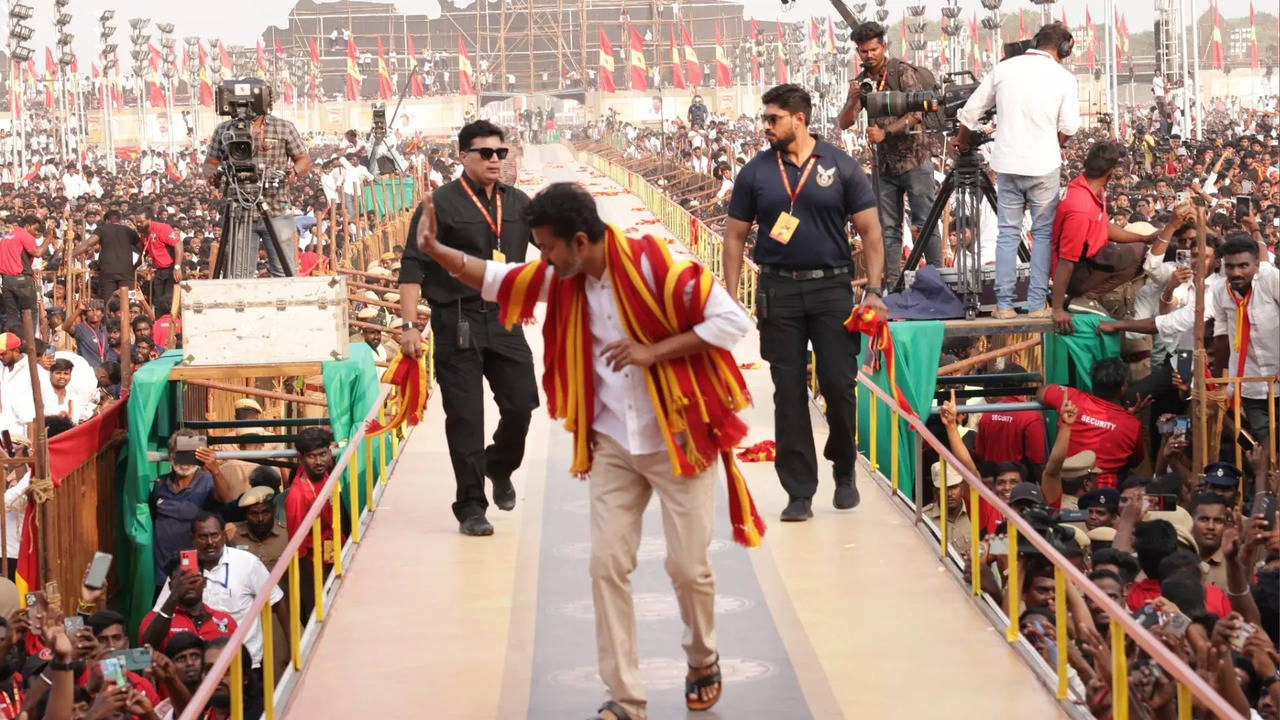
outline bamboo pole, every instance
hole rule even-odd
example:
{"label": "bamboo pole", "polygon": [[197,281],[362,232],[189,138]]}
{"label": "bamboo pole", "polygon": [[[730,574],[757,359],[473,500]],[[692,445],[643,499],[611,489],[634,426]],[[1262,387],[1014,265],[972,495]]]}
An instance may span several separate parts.
{"label": "bamboo pole", "polygon": [[120,367],[121,379],[121,397],[127,395],[131,386],[132,366],[132,326],[129,307],[129,288],[123,287],[116,292],[122,307]]}
{"label": "bamboo pole", "polygon": [[[52,481],[49,475],[48,441],[45,424],[45,415],[34,340],[34,324],[31,310],[22,310],[22,326],[34,407],[34,419],[28,434],[35,459],[32,475],[32,489],[52,488]],[[32,498],[37,504],[40,564],[34,586],[39,587],[41,577],[57,578],[57,555],[54,551],[52,539],[58,537],[51,526],[55,517],[48,502],[52,496],[46,497],[42,491],[32,493]]]}
{"label": "bamboo pole", "polygon": [[286,402],[327,407],[327,402],[322,399],[264,390],[249,386],[237,385],[210,380],[196,379],[187,379],[182,382],[189,385],[237,393],[250,396]]}
{"label": "bamboo pole", "polygon": [[974,366],[1002,357],[1035,347],[1042,341],[1037,337],[1015,343],[962,360],[944,366],[938,370],[937,375],[942,376],[957,374]]}
{"label": "bamboo pole", "polygon": [[1200,261],[1206,248],[1207,232],[1204,209],[1197,208],[1196,259],[1193,266],[1195,316],[1194,323],[1192,412],[1195,418],[1192,448],[1192,466],[1196,474],[1202,473],[1205,463],[1208,445],[1207,422],[1208,404],[1206,394],[1207,356],[1204,345],[1205,273],[1204,263]]}

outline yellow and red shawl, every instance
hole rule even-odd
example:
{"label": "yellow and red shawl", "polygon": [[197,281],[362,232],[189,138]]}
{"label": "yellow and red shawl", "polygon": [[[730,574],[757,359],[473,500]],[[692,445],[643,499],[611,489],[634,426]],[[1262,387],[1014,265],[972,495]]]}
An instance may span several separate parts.
{"label": "yellow and red shawl", "polygon": [[394,416],[384,421],[372,420],[366,424],[366,435],[372,437],[398,427],[406,423],[411,426],[417,425],[421,419],[429,393],[426,366],[426,354],[414,358],[398,352],[382,376],[381,382],[394,386],[397,390],[397,408]]}
{"label": "yellow and red shawl", "polygon": [[916,415],[910,404],[896,381],[896,357],[888,319],[885,315],[874,309],[867,306],[859,306],[854,308],[844,324],[848,331],[861,333],[868,336],[869,359],[873,367],[879,367],[880,356],[883,356],[888,382],[895,401],[909,414]]}
{"label": "yellow and red shawl", "polygon": [[[765,528],[733,456],[733,448],[746,436],[747,426],[736,414],[750,403],[750,395],[730,351],[714,348],[697,354],[658,362],[645,371],[646,384],[675,474],[692,477],[712,465],[718,452],[725,467],[734,540],[747,547],[759,546]],[[511,269],[503,279],[497,297],[500,319],[507,327],[533,322],[533,313],[544,285],[549,283],[544,328],[544,387],[551,417],[562,420],[573,436],[572,473],[584,477],[592,465],[590,441],[594,407],[594,362],[584,275],[561,279],[540,259]],[[649,345],[686,331],[703,320],[706,302],[715,280],[708,270],[690,261],[673,262],[666,245],[650,236],[627,238],[617,229],[609,225],[606,235],[607,270],[626,333],[637,342]],[[656,291],[650,288],[641,270],[642,258],[648,262]]]}

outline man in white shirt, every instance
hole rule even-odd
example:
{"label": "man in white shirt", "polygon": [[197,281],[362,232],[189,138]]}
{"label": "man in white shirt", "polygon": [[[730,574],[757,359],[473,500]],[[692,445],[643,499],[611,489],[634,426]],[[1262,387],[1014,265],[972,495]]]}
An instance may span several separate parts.
{"label": "man in white shirt", "polygon": [[979,129],[981,116],[994,106],[997,110],[997,126],[989,165],[997,173],[998,231],[995,290],[997,305],[994,317],[1014,317],[1017,253],[1024,210],[1029,205],[1032,221],[1031,276],[1026,308],[1034,317],[1048,317],[1048,283],[1052,257],[1051,234],[1060,191],[1061,145],[1081,128],[1076,78],[1060,64],[1072,52],[1074,40],[1067,26],[1056,22],[1041,27],[1033,40],[1034,48],[1021,55],[999,63],[984,78],[957,117],[962,125],[955,143],[961,151],[968,149],[970,131]]}
{"label": "man in white shirt", "polygon": [[1260,264],[1259,244],[1246,232],[1231,234],[1219,248],[1226,283],[1213,288],[1215,315],[1212,355],[1215,368],[1231,377],[1262,376],[1272,378],[1271,382],[1244,382],[1239,388],[1242,409],[1255,438],[1261,441],[1268,436],[1269,418],[1267,405],[1268,385],[1280,382],[1280,291],[1280,269],[1270,264]]}
{"label": "man in white shirt", "polygon": [[[651,370],[656,364],[685,357],[711,359],[713,353],[731,349],[749,330],[748,316],[719,283],[713,281],[696,324],[682,323],[654,343],[638,342],[622,321],[639,310],[620,305],[614,291],[616,261],[605,259],[627,241],[605,227],[587,190],[569,183],[554,183],[533,198],[528,209],[529,224],[547,265],[535,292],[544,300],[556,282],[556,301],[574,305],[586,301],[580,312],[590,346],[590,368],[583,368],[584,380],[569,376],[567,390],[587,406],[585,421],[575,425],[575,462],[583,460],[588,477],[591,521],[591,571],[600,674],[612,699],[601,706],[597,719],[620,720],[645,718],[646,702],[639,672],[629,575],[635,568],[643,512],[655,491],[661,500],[666,532],[666,568],[672,579],[685,628],[684,645],[690,670],[686,678],[686,707],[705,711],[720,698],[721,680],[714,630],[714,580],[708,554],[714,522],[714,462],[700,471],[677,474],[668,453],[673,437],[655,411]],[[419,223],[418,247],[462,283],[480,289],[484,300],[495,301],[509,274],[523,266],[478,260],[437,242],[434,222]],[[647,254],[634,261],[650,294],[661,283]],[[706,430],[690,419],[689,439]],[[435,218],[430,200],[424,202],[422,217]]]}
{"label": "man in white shirt", "polygon": [[[35,405],[27,357],[22,350],[22,343],[16,334],[0,332],[0,431],[9,431],[13,437],[30,437],[28,430],[35,417]],[[52,392],[47,373],[43,368],[37,366],[37,374],[43,392]]]}
{"label": "man in white shirt", "polygon": [[[260,667],[262,659],[262,628],[258,617],[249,617],[248,613],[259,592],[265,589],[270,579],[270,572],[255,554],[227,546],[223,520],[218,515],[201,511],[192,521],[193,541],[201,571],[206,580],[203,598],[205,604],[229,614],[236,620],[237,626],[251,621],[254,625],[245,638],[244,646],[251,654],[254,668]],[[289,627],[286,606],[280,602],[284,594],[276,583],[270,586],[270,604],[283,627]],[[153,609],[159,613],[163,612],[170,595],[169,580],[166,579]]]}

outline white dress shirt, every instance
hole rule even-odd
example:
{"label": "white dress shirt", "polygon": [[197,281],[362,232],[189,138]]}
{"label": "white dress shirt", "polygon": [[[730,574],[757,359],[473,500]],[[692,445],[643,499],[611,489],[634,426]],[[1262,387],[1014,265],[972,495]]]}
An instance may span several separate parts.
{"label": "white dress shirt", "polygon": [[[585,286],[592,343],[595,394],[593,430],[606,434],[635,456],[663,451],[666,447],[647,386],[644,369],[631,365],[615,372],[603,359],[603,348],[611,343],[628,338],[619,313],[609,276],[607,271],[598,279],[587,274]],[[713,284],[707,301],[703,321],[691,328],[704,342],[729,351],[749,330],[749,320],[745,312],[718,282]],[[495,302],[502,279],[509,270],[517,265],[486,261],[482,298]],[[651,289],[654,283],[653,272],[647,260],[641,257],[641,272]],[[551,283],[543,282],[539,301],[545,301]]]}
{"label": "white dress shirt", "polygon": [[11,487],[7,488],[4,494],[6,521],[4,540],[4,552],[9,561],[9,566],[13,567],[18,556],[25,515],[25,510],[28,499],[27,494],[31,478],[31,470],[28,468],[24,476]]}
{"label": "white dress shirt", "polygon": [[[1153,354],[1162,347],[1166,356],[1177,350],[1194,350],[1195,329],[1195,290],[1193,281],[1188,281],[1174,289],[1173,295],[1175,308],[1164,314],[1159,314],[1159,298],[1163,291],[1163,285],[1146,284],[1135,300],[1135,318],[1155,316],[1156,337],[1153,343]],[[1219,287],[1225,284],[1225,277],[1216,273],[1207,277],[1205,281],[1205,298],[1204,317],[1206,321],[1214,318],[1216,311],[1215,293]],[[1158,288],[1154,295],[1155,309],[1146,314],[1139,315],[1138,302],[1150,288]]]}
{"label": "white dress shirt", "polygon": [[[252,553],[225,545],[220,561],[212,568],[202,571],[206,580],[203,601],[212,608],[228,613],[235,619],[238,625],[246,622],[246,614],[257,597],[257,592],[270,580],[270,572],[258,557]],[[245,638],[245,646],[251,653],[254,668],[260,666],[262,658],[262,630],[259,618],[254,617],[252,628]],[[166,580],[154,607],[157,612],[162,608],[170,593],[169,580]],[[270,602],[273,606],[283,598],[283,593],[277,585],[272,585]]]}
{"label": "white dress shirt", "polygon": [[958,115],[959,121],[972,130],[979,129],[981,116],[994,105],[997,109],[996,126],[990,162],[991,168],[998,173],[1037,177],[1053,172],[1062,165],[1058,134],[1073,135],[1080,129],[1078,89],[1075,77],[1048,54],[1039,50],[1028,50],[1025,54],[999,63],[984,78]]}
{"label": "white dress shirt", "polygon": [[[1244,369],[1244,376],[1275,376],[1280,370],[1280,333],[1275,330],[1280,327],[1280,269],[1271,264],[1261,264],[1252,282],[1252,292],[1246,309],[1250,322],[1250,335]],[[1214,337],[1225,336],[1234,344],[1236,307],[1229,285],[1225,282],[1214,288],[1215,318]],[[1266,399],[1268,383],[1262,382],[1243,383],[1242,398]],[[1228,376],[1233,377],[1238,375],[1237,369],[1241,354],[1233,347],[1229,353]]]}

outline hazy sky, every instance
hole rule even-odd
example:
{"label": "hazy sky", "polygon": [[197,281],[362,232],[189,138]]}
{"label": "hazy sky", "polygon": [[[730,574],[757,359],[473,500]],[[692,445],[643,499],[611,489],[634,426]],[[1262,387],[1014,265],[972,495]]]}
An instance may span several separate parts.
{"label": "hazy sky", "polygon": [[[127,67],[131,62],[128,56],[128,17],[146,17],[155,22],[172,22],[181,47],[181,37],[198,34],[205,39],[217,37],[232,45],[251,44],[265,26],[273,24],[283,27],[295,0],[224,0],[208,5],[198,2],[176,4],[169,0],[72,0],[67,9],[73,16],[70,30],[75,37],[75,47],[83,71],[88,71],[88,58],[96,58],[98,50],[98,28],[96,19],[101,11],[109,7],[116,11],[116,36],[121,64]],[[826,0],[797,0],[789,11],[782,12],[780,0],[745,0],[746,14],[764,20],[791,18],[795,21],[811,15],[835,14]],[[34,6],[36,14],[30,22],[37,32],[30,43],[35,50],[38,68],[43,71],[44,47],[53,45],[54,33],[52,22],[53,0],[22,0]],[[1153,15],[1152,2],[1121,3],[1131,32],[1150,28]],[[436,0],[405,0],[395,4],[403,12],[438,15],[440,6]],[[1085,12],[1086,0],[1061,0],[1055,7],[1055,18],[1065,6],[1071,23],[1081,22]],[[1248,16],[1249,0],[1220,0],[1220,10],[1225,17]],[[936,21],[944,0],[910,0],[910,5],[921,1],[930,8],[926,16]],[[1089,11],[1097,23],[1106,13],[1103,0],[1088,0]],[[1030,10],[1035,7],[1027,0],[1005,0],[1003,11],[1013,12],[1020,8]],[[887,5],[891,18],[899,18],[908,2],[904,0],[891,0]],[[979,0],[960,0],[966,16],[975,11],[982,13]],[[1257,0],[1255,5],[1259,11],[1275,12],[1276,0]],[[1208,0],[1196,0],[1202,13]],[[148,31],[157,39],[158,34],[153,25]]]}

